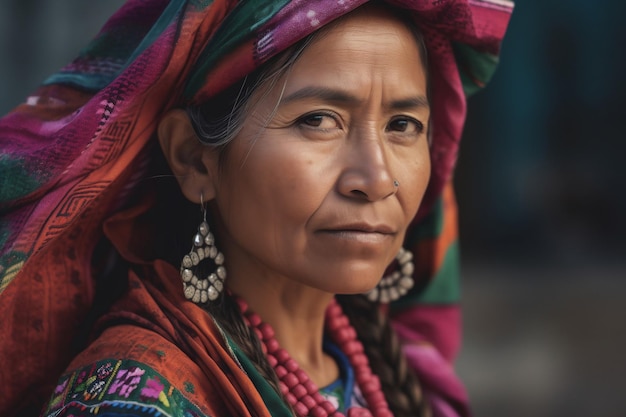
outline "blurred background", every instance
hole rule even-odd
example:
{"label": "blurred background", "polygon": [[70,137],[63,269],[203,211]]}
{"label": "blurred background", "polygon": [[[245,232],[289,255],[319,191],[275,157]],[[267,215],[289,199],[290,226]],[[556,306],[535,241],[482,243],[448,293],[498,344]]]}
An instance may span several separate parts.
{"label": "blurred background", "polygon": [[[626,11],[626,2],[569,0],[518,1],[502,51],[502,64],[488,88],[470,99],[468,119],[456,176],[459,203],[463,268],[464,347],[456,366],[470,392],[475,416],[616,417],[626,414],[625,382],[626,368],[625,294],[626,290],[626,186],[626,160],[626,103],[626,83],[621,79],[626,73],[626,27],[622,21]],[[71,60],[123,1],[45,0],[0,0],[0,115],[10,111],[47,76]]]}

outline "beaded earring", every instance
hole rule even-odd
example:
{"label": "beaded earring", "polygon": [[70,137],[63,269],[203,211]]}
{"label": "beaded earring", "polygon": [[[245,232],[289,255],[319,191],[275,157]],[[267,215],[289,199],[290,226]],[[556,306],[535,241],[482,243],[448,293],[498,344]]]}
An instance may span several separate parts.
{"label": "beaded earring", "polygon": [[365,294],[368,299],[373,302],[389,303],[398,299],[409,291],[413,287],[414,283],[412,275],[414,271],[413,254],[408,250],[401,248],[396,256],[396,259],[399,265],[399,269],[381,279],[377,286]]}
{"label": "beaded earring", "polygon": [[[214,235],[210,232],[209,225],[206,219],[206,208],[201,197],[201,206],[203,214],[203,220],[199,226],[193,241],[192,247],[189,253],[183,257],[180,272],[182,279],[185,298],[197,304],[203,304],[217,299],[224,288],[224,281],[226,277],[226,270],[223,265],[224,261],[224,255],[216,248]],[[199,269],[201,261],[211,259],[212,260],[215,270],[207,274],[203,274]],[[204,275],[206,278],[199,278]]]}

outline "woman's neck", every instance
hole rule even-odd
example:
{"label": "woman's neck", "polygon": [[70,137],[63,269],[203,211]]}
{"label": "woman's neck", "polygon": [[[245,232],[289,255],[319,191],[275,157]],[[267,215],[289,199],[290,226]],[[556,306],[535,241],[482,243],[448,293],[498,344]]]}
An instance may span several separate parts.
{"label": "woman's neck", "polygon": [[235,294],[246,301],[250,309],[259,315],[263,321],[271,325],[274,330],[276,340],[291,356],[318,386],[326,386],[339,377],[339,371],[336,362],[327,354],[323,350],[324,324],[326,308],[334,296],[332,295],[287,279],[262,277],[255,279],[238,280],[238,275],[231,274],[227,280],[229,289]]}

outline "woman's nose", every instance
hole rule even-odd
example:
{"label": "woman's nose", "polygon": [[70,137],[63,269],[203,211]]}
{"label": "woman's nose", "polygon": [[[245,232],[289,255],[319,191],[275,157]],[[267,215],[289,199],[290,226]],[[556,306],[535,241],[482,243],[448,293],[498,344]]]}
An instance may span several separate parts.
{"label": "woman's nose", "polygon": [[338,184],[339,191],[342,195],[352,198],[362,199],[368,201],[375,201],[383,199],[395,193],[397,188],[397,182],[392,173],[384,143],[375,133],[370,131],[348,141],[348,145],[345,152],[342,156],[344,165]]}

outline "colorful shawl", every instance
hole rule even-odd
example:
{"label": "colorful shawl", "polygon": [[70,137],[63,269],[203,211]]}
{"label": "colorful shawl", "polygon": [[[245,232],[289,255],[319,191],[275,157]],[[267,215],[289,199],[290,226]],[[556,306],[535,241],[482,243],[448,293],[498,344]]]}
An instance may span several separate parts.
{"label": "colorful shawl", "polygon": [[[140,187],[148,161],[148,147],[160,115],[172,107],[201,103],[309,33],[362,4],[366,0],[266,0],[239,2],[232,0],[130,0],[108,22],[78,58],[49,79],[19,107],[0,120],[0,352],[0,381],[5,388],[0,400],[0,415],[14,415],[25,409],[39,406],[54,388],[54,382],[73,357],[71,341],[95,299],[93,251],[101,238],[103,222],[129,203]],[[418,266],[414,275],[419,285],[391,310],[412,365],[417,369],[433,400],[464,414],[465,395],[458,382],[452,382],[450,362],[458,347],[458,261],[456,207],[450,183],[466,111],[465,96],[482,87],[492,75],[512,7],[508,0],[389,0],[390,4],[408,10],[424,33],[429,56],[432,94],[432,176],[425,200],[407,236],[407,246],[414,251]]]}

